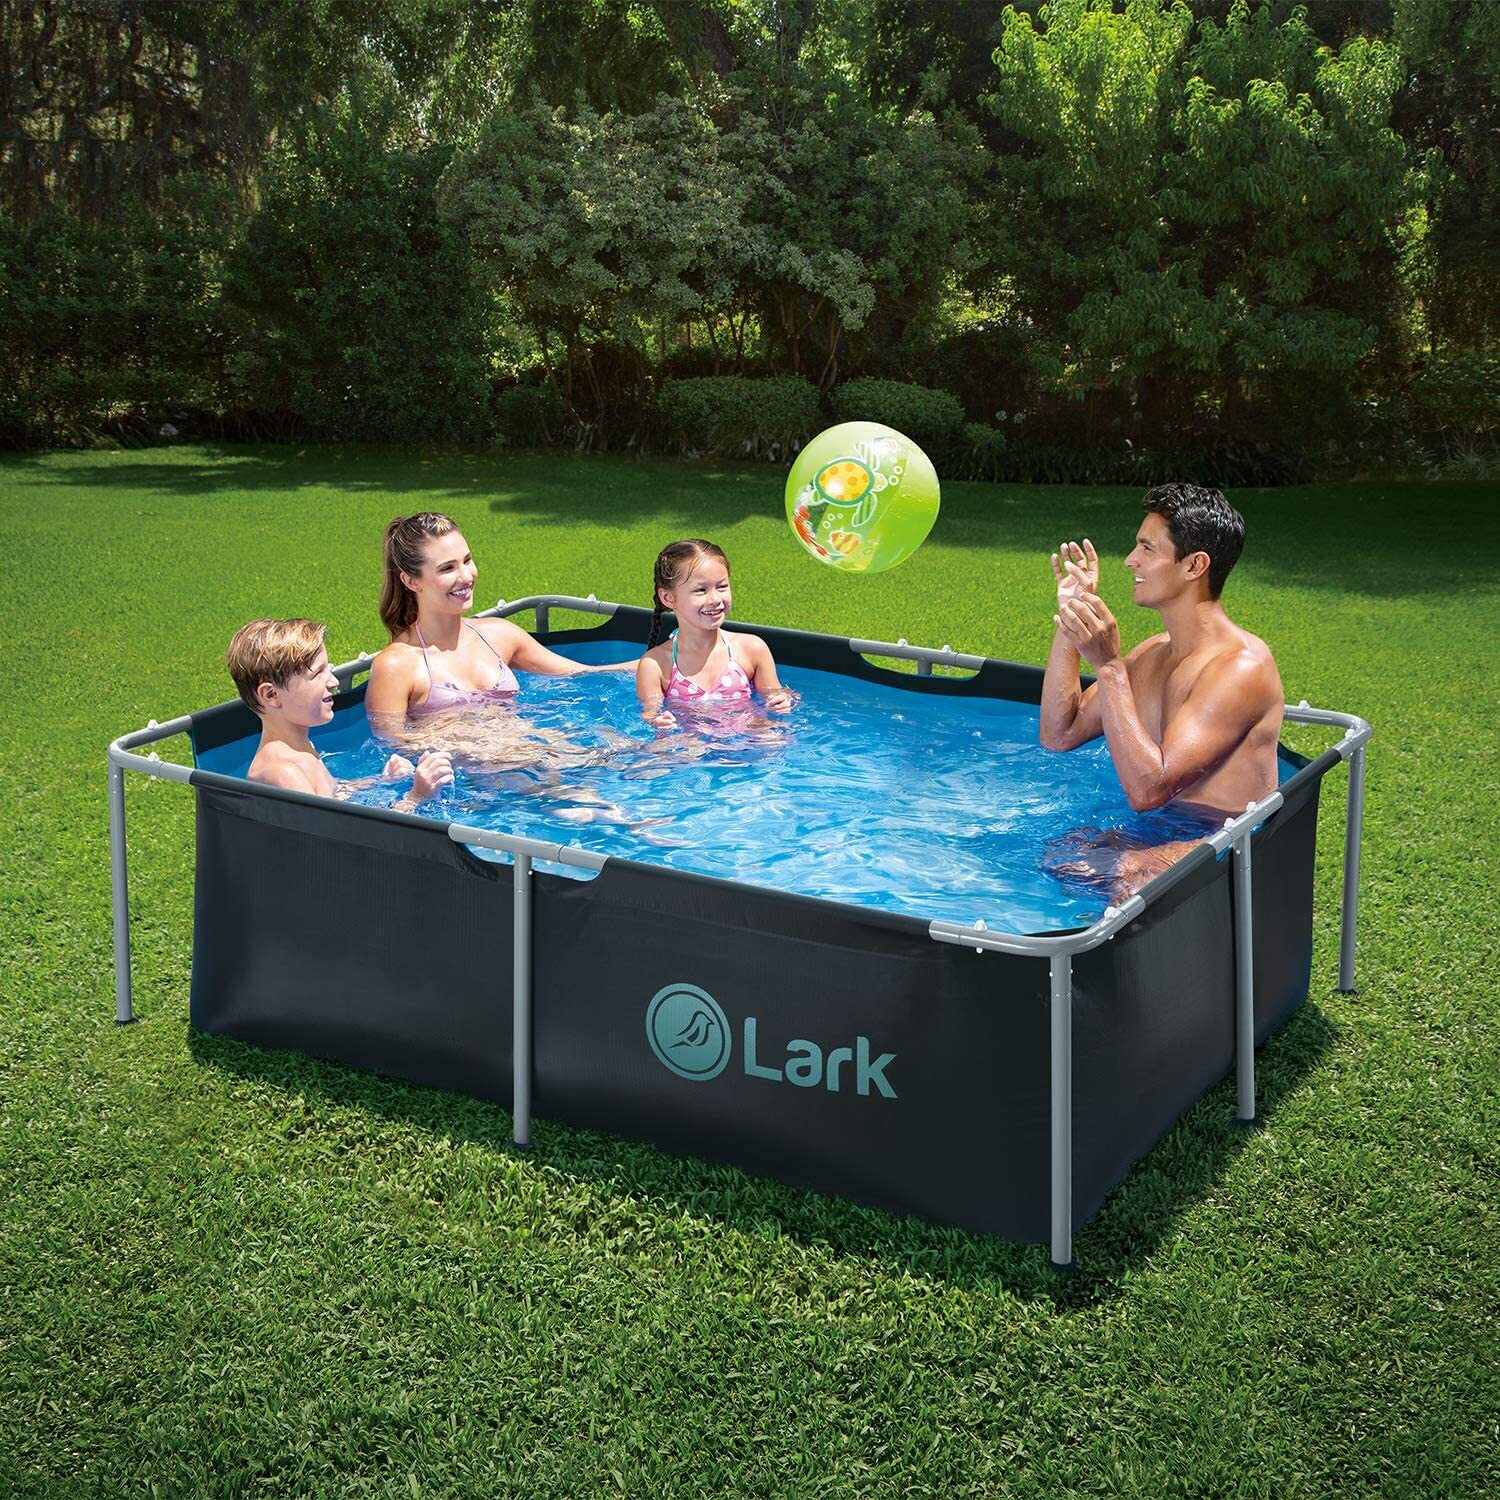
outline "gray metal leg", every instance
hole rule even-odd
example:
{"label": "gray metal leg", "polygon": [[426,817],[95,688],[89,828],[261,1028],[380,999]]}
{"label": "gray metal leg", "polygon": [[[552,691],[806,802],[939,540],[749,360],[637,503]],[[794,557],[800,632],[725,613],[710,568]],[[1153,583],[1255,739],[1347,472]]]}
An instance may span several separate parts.
{"label": "gray metal leg", "polygon": [[1237,1089],[1237,1120],[1244,1124],[1256,1118],[1254,983],[1253,962],[1253,919],[1251,830],[1247,827],[1233,847],[1234,867],[1233,876],[1235,967],[1235,1022]]}
{"label": "gray metal leg", "polygon": [[924,658],[918,660],[916,672],[920,676],[928,676],[932,675],[933,667],[931,660]]}
{"label": "gray metal leg", "polygon": [[108,768],[108,787],[116,1008],[116,1023],[124,1025],[133,1020],[125,818],[124,770],[111,762]]}
{"label": "gray metal leg", "polygon": [[1071,1227],[1072,1215],[1072,964],[1071,953],[1054,954],[1050,961],[1051,987],[1050,1045],[1051,1161],[1051,1261],[1059,1268],[1072,1265]]}
{"label": "gray metal leg", "polygon": [[1359,884],[1359,874],[1365,783],[1365,746],[1361,745],[1353,753],[1350,762],[1344,869],[1340,955],[1338,989],[1342,992],[1352,992],[1355,986],[1355,949]]}
{"label": "gray metal leg", "polygon": [[517,852],[514,867],[513,928],[513,1143],[520,1148],[531,1144],[532,1028],[531,983],[531,856]]}
{"label": "gray metal leg", "polygon": [[537,633],[544,634],[550,629],[550,605],[543,603],[535,606],[535,623]]}

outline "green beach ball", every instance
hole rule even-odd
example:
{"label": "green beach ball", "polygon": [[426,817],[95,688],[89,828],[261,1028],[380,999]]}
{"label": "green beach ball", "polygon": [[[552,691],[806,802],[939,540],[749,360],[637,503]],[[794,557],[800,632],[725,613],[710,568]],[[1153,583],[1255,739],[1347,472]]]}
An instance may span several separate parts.
{"label": "green beach ball", "polygon": [[785,493],[787,519],[804,551],[829,566],[853,572],[880,572],[896,566],[912,554],[929,535],[939,511],[940,486],[932,463],[917,445],[901,433],[881,423],[858,421],[839,424],[822,432],[804,447],[790,470]]}

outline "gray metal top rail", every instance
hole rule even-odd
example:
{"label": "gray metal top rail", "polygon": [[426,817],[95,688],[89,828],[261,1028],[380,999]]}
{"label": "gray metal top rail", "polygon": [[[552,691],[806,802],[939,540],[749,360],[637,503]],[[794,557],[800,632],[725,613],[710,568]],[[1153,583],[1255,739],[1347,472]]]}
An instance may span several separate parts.
{"label": "gray metal top rail", "polygon": [[[1185,872],[1181,861],[1119,907],[1110,906],[1092,925],[1076,932],[1056,935],[992,932],[981,923],[933,920],[927,929],[934,941],[971,946],[980,951],[998,951],[1043,957],[1087,951],[1108,940]],[[445,825],[449,838],[458,843],[593,871],[602,869],[610,857],[578,845],[554,843],[453,822]],[[188,731],[192,717],[183,715],[118,737],[108,748],[109,766],[179,783],[189,783],[192,768],[133,752],[138,748]],[[856,653],[978,670],[988,658],[955,651],[949,644],[939,648],[911,646],[904,637],[895,642],[850,638],[848,647]],[[1359,716],[1311,707],[1305,700],[1284,712],[1288,721],[1342,728],[1345,733],[1336,748],[1342,760],[1351,759],[1372,736],[1371,726]],[[621,605],[589,596],[533,595],[510,601],[503,599],[482,615],[501,616],[532,609],[562,608],[611,618]],[[1218,854],[1231,846],[1245,830],[1255,828],[1283,804],[1279,790],[1248,809],[1204,842]],[[374,653],[363,653],[331,669],[345,683],[368,668]],[[1346,870],[1346,913],[1350,896]]]}

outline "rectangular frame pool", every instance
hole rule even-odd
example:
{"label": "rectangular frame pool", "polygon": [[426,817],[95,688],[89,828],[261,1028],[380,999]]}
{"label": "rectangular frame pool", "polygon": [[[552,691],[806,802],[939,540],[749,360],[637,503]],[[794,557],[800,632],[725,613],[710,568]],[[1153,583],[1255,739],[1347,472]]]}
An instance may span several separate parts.
{"label": "rectangular frame pool", "polygon": [[[532,1114],[626,1136],[890,1209],[1012,1238],[1048,1242],[1056,1265],[1072,1262],[1071,1236],[1179,1116],[1234,1066],[1239,1120],[1254,1120],[1254,1051],[1307,997],[1310,967],[1316,810],[1322,776],[1349,762],[1339,988],[1352,988],[1367,722],[1352,715],[1288,706],[1287,719],[1341,729],[1341,741],[1138,893],[1085,929],[1037,936],[861,909],[502,833],[289,792],[133,753],[143,745],[188,732],[197,754],[256,730],[254,715],[235,701],[125,735],[109,747],[117,1021],[132,1021],[124,771],[192,784],[198,809],[191,1016],[194,1026],[490,1099],[513,1109],[515,1143],[529,1144]],[[898,685],[909,691],[1039,702],[1042,669],[936,649],[753,626],[781,661]],[[650,611],[554,594],[498,604],[491,615],[535,611],[537,636],[555,645],[600,638],[644,643]],[[592,630],[551,630],[554,608],[603,617]],[[335,668],[350,704],[369,655]],[[592,872],[585,882],[548,873],[547,862]],[[893,672],[870,657],[915,661],[916,673]],[[472,846],[510,853],[510,865],[475,858]]]}

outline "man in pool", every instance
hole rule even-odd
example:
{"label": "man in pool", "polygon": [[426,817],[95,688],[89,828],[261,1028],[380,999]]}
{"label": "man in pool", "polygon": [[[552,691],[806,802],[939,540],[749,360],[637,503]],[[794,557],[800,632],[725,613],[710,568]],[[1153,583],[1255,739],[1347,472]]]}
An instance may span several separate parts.
{"label": "man in pool", "polygon": [[[1057,591],[1056,629],[1046,668],[1040,715],[1040,742],[1049,749],[1067,751],[1104,735],[1122,788],[1136,812],[1163,811],[1134,830],[1076,830],[1054,845],[1047,864],[1056,874],[1104,886],[1117,904],[1278,784],[1277,746],[1284,705],[1282,684],[1266,643],[1232,623],[1219,600],[1225,580],[1244,546],[1245,522],[1218,491],[1176,482],[1154,488],[1142,500],[1145,516],[1125,565],[1132,571],[1134,604],[1159,611],[1165,629],[1123,654],[1117,621],[1099,596],[1099,561],[1091,543],[1066,542],[1051,560]],[[1092,664],[1097,681],[1083,690],[1079,677],[1080,657]]]}
{"label": "man in pool", "polygon": [[379,778],[335,782],[310,740],[310,729],[332,721],[337,680],[330,669],[324,641],[326,626],[307,619],[250,621],[234,635],[227,653],[227,665],[241,698],[261,720],[261,738],[246,778],[270,785],[342,800],[376,782],[413,778],[412,790],[394,805],[396,810],[411,812],[453,779],[447,754],[427,752],[415,767],[403,756],[392,754]]}

